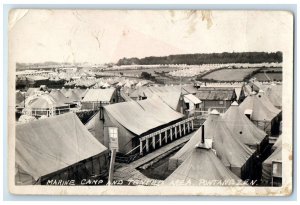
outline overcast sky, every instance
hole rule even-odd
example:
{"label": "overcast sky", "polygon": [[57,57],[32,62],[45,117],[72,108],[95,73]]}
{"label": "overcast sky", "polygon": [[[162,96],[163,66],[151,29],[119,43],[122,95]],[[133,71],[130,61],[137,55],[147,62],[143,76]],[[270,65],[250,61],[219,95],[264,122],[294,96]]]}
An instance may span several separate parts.
{"label": "overcast sky", "polygon": [[290,25],[285,24],[289,13],[283,12],[270,12],[214,11],[210,12],[180,11],[132,11],[62,10],[31,10],[27,11],[11,11],[10,20],[10,50],[17,62],[30,63],[49,61],[66,62],[81,62],[98,63],[115,62],[122,57],[131,57],[160,56],[174,54],[220,52],[259,51],[265,51],[270,52],[281,51],[285,50],[285,41],[289,33]]}

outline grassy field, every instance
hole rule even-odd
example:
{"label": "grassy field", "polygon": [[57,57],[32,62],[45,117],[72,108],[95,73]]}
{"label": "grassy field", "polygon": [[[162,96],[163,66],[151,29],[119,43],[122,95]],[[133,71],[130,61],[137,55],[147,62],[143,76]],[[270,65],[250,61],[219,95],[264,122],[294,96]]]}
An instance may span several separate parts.
{"label": "grassy field", "polygon": [[250,68],[246,69],[223,69],[214,71],[208,74],[203,76],[202,79],[205,80],[225,81],[243,81],[246,76],[250,74],[254,71],[258,69],[259,68]]}
{"label": "grassy field", "polygon": [[256,80],[261,81],[282,81],[282,73],[258,73],[253,76],[254,77],[256,78]]}

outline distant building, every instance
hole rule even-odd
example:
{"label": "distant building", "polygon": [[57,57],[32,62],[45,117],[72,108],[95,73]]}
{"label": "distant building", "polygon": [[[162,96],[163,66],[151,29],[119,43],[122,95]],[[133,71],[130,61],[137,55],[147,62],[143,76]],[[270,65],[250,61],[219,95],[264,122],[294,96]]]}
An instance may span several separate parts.
{"label": "distant building", "polygon": [[113,103],[117,103],[118,98],[116,89],[114,88],[109,88],[105,89],[88,89],[84,97],[81,102],[81,106],[82,105],[81,109],[84,109],[97,110],[104,105],[113,104]]}
{"label": "distant building", "polygon": [[207,111],[209,112],[213,110],[214,109],[218,110],[220,113],[224,113],[236,99],[236,95],[235,90],[234,88],[224,88],[204,87],[200,87],[196,93],[196,97],[201,100],[203,105],[202,104],[203,111]]}

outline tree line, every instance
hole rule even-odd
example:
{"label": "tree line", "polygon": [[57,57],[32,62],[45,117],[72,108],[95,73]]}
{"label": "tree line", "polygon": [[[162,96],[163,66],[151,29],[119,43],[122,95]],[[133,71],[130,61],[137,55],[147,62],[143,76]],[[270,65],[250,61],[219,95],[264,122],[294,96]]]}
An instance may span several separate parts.
{"label": "tree line", "polygon": [[278,63],[282,62],[282,52],[278,51],[279,52],[240,52],[236,53],[236,52],[231,53],[225,52],[221,53],[197,54],[186,54],[163,56],[157,57],[153,56],[142,58],[123,58],[118,61],[116,65],[145,65],[168,64],[184,64],[191,65],[212,64],[235,63]]}

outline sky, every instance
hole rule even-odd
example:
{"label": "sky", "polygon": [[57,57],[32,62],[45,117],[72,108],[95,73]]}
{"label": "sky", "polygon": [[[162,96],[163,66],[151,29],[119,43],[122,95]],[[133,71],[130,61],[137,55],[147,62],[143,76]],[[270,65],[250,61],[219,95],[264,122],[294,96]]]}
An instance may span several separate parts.
{"label": "sky", "polygon": [[9,52],[16,62],[23,63],[35,63],[49,61],[77,63],[86,62],[94,64],[116,62],[121,58],[128,57],[164,56],[174,54],[199,53],[226,52],[262,51],[269,52],[284,51],[286,39],[291,36],[291,16],[288,12],[238,11],[194,11],[188,10],[176,11],[172,10],[154,11],[98,10],[14,10],[10,12],[9,27]]}

